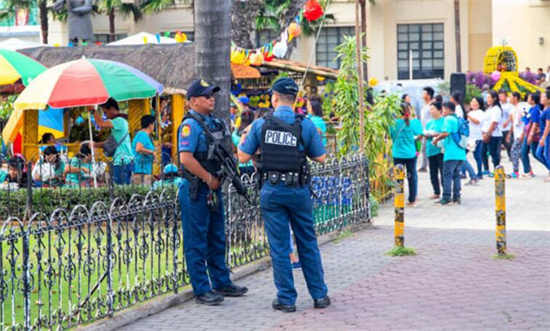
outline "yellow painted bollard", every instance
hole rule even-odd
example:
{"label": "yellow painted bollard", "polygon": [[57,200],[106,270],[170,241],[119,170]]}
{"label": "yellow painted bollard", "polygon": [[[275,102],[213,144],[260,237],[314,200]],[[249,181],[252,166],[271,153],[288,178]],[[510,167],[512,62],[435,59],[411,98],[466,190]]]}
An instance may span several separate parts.
{"label": "yellow painted bollard", "polygon": [[394,239],[396,247],[404,247],[404,181],[405,175],[403,167],[400,163],[394,167],[395,190],[394,205],[395,209],[394,230]]}
{"label": "yellow painted bollard", "polygon": [[498,166],[495,171],[495,195],[496,217],[496,241],[497,251],[499,256],[503,256],[507,255],[506,250],[506,214],[505,191],[505,181],[506,177],[504,169],[502,166]]}

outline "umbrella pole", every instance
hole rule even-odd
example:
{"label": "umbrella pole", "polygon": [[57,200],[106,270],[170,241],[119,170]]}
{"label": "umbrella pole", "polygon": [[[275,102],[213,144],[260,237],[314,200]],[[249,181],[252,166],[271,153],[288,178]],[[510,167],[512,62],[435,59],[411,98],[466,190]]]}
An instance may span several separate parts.
{"label": "umbrella pole", "polygon": [[[97,188],[97,179],[95,175],[95,164],[94,166],[95,158],[94,146],[92,127],[91,117],[93,116],[91,111],[87,111],[89,112],[88,120],[89,128],[89,135],[91,148],[92,158],[92,168],[91,166],[94,184],[94,188]],[[97,111],[97,107],[96,105],[96,109]]]}

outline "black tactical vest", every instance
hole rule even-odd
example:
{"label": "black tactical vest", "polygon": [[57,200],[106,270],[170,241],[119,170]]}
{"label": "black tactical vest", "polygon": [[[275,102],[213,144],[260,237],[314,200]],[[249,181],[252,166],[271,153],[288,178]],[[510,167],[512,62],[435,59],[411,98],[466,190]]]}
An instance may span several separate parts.
{"label": "black tactical vest", "polygon": [[225,144],[225,140],[230,136],[229,131],[222,121],[216,118],[214,120],[215,127],[211,128],[206,124],[200,116],[188,112],[185,116],[182,122],[189,118],[195,120],[202,128],[207,147],[206,151],[194,151],[194,157],[201,165],[205,170],[214,175],[221,170],[221,164],[213,159],[209,158],[209,152],[215,142],[220,141]]}
{"label": "black tactical vest", "polygon": [[274,116],[270,115],[265,117],[265,122],[262,127],[261,144],[261,158],[262,172],[265,173],[269,171],[277,171],[283,173],[302,173],[303,165],[307,164],[305,151],[300,151],[300,144],[304,148],[301,135],[302,131],[302,122],[303,116],[296,115],[294,124],[289,124]]}

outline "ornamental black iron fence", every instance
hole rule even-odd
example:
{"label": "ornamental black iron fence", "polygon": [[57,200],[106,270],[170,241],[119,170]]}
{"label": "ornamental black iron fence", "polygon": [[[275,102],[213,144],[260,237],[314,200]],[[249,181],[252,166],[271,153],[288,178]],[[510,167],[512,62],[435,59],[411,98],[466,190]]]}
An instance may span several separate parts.
{"label": "ornamental black iron fence", "polygon": [[[176,185],[166,185],[153,189],[154,185],[140,185],[123,187],[107,184],[106,194],[78,193],[99,190],[103,188],[86,188],[60,189],[68,195],[91,194],[77,205],[59,203],[70,208],[59,207],[51,210],[38,206],[37,197],[45,200],[48,194],[61,201],[67,197],[55,195],[59,189],[36,188],[31,186],[11,193],[13,197],[23,191],[25,208],[3,209],[0,234],[0,330],[19,330],[64,329],[110,316],[128,307],[166,293],[178,293],[190,283],[185,264]],[[319,235],[337,231],[349,225],[370,220],[368,162],[362,155],[351,155],[340,159],[330,159],[323,165],[312,165],[315,225]],[[225,189],[224,200],[226,212],[227,264],[232,268],[260,259],[268,255],[268,246],[259,205],[259,191],[255,176],[243,175],[243,181],[253,203],[250,205],[230,187]]]}

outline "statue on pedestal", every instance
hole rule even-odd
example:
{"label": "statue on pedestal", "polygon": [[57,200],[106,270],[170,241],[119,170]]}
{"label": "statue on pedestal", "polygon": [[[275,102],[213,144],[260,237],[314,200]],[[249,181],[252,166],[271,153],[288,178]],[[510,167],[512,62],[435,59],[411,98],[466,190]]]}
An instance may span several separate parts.
{"label": "statue on pedestal", "polygon": [[73,45],[77,46],[79,41],[84,42],[88,42],[93,40],[93,31],[91,19],[92,9],[92,0],[59,0],[53,4],[53,9],[58,12],[62,10],[65,5],[68,11],[68,40],[73,43]]}

